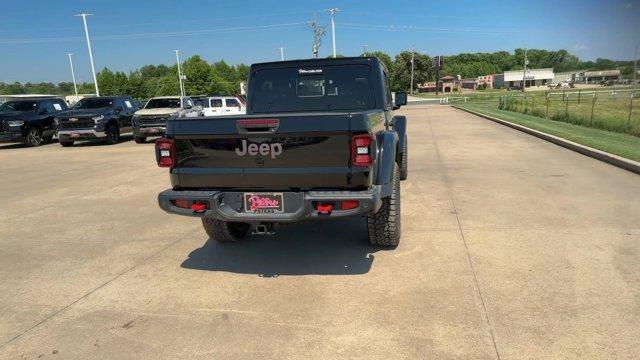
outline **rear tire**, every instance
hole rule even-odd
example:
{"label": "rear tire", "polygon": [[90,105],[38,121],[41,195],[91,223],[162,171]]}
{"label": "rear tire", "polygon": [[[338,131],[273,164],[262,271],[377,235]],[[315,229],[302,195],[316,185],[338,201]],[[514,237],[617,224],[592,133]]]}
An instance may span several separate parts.
{"label": "rear tire", "polygon": [[147,138],[146,137],[136,136],[134,138],[135,143],[141,144],[139,143],[145,143]]}
{"label": "rear tire", "polygon": [[202,217],[202,221],[203,227],[210,239],[220,242],[236,242],[246,237],[250,230],[250,224],[237,222],[228,222],[206,217]]}
{"label": "rear tire", "polygon": [[59,144],[64,147],[69,147],[74,145],[74,141],[59,141]]}
{"label": "rear tire", "polygon": [[39,146],[42,142],[42,132],[36,127],[31,127],[27,128],[26,134],[23,141],[26,146],[32,147]]}
{"label": "rear tire", "polygon": [[398,166],[395,165],[393,184],[391,196],[382,199],[382,207],[374,214],[367,216],[368,239],[372,245],[389,247],[398,246],[401,235],[401,207],[400,176]]}
{"label": "rear tire", "polygon": [[408,150],[407,139],[405,139],[403,151],[401,161],[399,172],[400,174],[400,180],[406,180],[408,177]]}
{"label": "rear tire", "polygon": [[106,133],[106,138],[105,140],[107,144],[112,145],[116,144],[119,142],[120,136],[120,132],[118,126],[114,124],[112,124],[107,126]]}

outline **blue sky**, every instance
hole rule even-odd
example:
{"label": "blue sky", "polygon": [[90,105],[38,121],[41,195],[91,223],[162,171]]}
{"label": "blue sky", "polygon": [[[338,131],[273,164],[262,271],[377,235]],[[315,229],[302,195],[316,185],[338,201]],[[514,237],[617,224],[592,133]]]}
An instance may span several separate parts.
{"label": "blue sky", "polygon": [[[71,81],[66,52],[73,52],[78,81],[91,81],[90,69],[81,18],[72,17],[74,13],[84,11],[94,13],[88,18],[97,70],[107,66],[113,70],[129,71],[145,64],[171,64],[175,61],[173,49],[183,50],[183,59],[197,53],[209,61],[223,59],[232,64],[279,60],[279,46],[284,46],[286,59],[311,57],[311,33],[305,24],[316,12],[319,22],[328,25],[330,16],[323,10],[335,6],[343,10],[336,16],[337,50],[342,55],[359,55],[366,43],[369,50],[381,50],[393,55],[414,45],[417,50],[431,55],[470,52],[512,51],[519,47],[554,49],[565,48],[584,60],[600,57],[615,59],[632,59],[640,37],[640,0],[522,1],[428,1],[424,0],[408,1],[277,0],[249,1],[173,1],[163,0],[145,1],[12,0],[3,2],[0,11],[0,81],[8,82],[19,81]],[[330,26],[321,48],[321,56],[331,54]]]}

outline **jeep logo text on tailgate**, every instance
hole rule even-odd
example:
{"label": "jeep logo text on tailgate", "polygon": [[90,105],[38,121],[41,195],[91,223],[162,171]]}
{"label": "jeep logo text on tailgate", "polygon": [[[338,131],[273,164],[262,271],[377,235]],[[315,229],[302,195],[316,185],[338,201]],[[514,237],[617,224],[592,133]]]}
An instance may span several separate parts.
{"label": "jeep logo text on tailgate", "polygon": [[265,156],[270,155],[272,159],[275,159],[278,155],[282,154],[283,149],[282,144],[278,143],[270,143],[272,144],[263,143],[259,144],[253,143],[248,144],[247,140],[242,140],[242,144],[241,148],[235,148],[236,155],[243,156],[247,154],[254,156],[259,154]]}

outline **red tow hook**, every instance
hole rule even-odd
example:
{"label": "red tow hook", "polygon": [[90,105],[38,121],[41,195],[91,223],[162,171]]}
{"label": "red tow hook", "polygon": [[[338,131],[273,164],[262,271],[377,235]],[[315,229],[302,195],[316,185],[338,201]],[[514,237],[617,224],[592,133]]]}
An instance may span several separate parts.
{"label": "red tow hook", "polygon": [[207,207],[207,204],[205,203],[193,203],[191,206],[191,210],[195,212],[202,212],[206,211]]}
{"label": "red tow hook", "polygon": [[333,209],[333,205],[331,204],[318,204],[317,206],[317,210],[319,214],[327,215],[331,214],[331,213]]}

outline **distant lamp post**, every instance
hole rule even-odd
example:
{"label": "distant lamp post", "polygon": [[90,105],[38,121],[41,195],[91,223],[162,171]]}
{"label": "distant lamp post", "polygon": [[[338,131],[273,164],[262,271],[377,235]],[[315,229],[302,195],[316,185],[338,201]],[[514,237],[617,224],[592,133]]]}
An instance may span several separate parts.
{"label": "distant lamp post", "polygon": [[177,66],[178,70],[179,82],[180,92],[182,97],[186,96],[185,95],[185,92],[183,82],[184,77],[183,76],[181,72],[181,68],[179,54],[182,51],[178,50],[172,50],[175,52],[176,56]]}
{"label": "distant lamp post", "polygon": [[331,8],[327,10],[330,14],[331,18],[332,35],[333,51],[333,58],[336,58],[337,55],[336,50],[335,26],[335,14],[341,10],[337,8]]}
{"label": "distant lamp post", "polygon": [[80,14],[73,15],[77,17],[82,17],[84,26],[86,40],[89,54],[93,78],[96,92],[96,96],[100,96],[98,84],[95,69],[94,62],[92,54],[92,49],[89,35],[86,17],[94,14],[84,13],[80,13]]}
{"label": "distant lamp post", "polygon": [[69,60],[71,72],[74,88],[74,90],[76,98],[75,100],[77,101],[78,97],[78,92],[77,88],[75,75],[73,63],[72,58],[73,53],[67,53]]}

